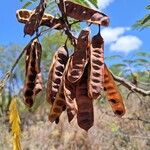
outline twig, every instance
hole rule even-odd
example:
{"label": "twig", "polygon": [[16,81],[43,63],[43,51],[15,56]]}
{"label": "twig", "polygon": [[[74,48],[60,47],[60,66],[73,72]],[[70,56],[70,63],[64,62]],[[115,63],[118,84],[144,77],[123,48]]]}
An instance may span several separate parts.
{"label": "twig", "polygon": [[147,91],[137,87],[128,81],[123,78],[119,77],[115,75],[109,70],[111,73],[115,81],[119,82],[120,83],[130,90],[138,93],[144,96],[150,96],[150,90]]}
{"label": "twig", "polygon": [[150,124],[150,121],[142,119],[143,118],[138,117],[134,118],[127,117],[122,119],[126,119],[134,121],[140,121],[147,124]]}
{"label": "twig", "polygon": [[[61,0],[60,3],[62,5],[63,9],[61,12],[61,8],[60,11],[62,15],[62,18],[61,16],[63,23],[64,21],[65,26],[64,31],[65,29],[65,34],[67,35],[70,40],[72,45],[75,46],[76,44],[76,40],[74,39],[76,39],[70,31],[71,26],[68,21],[68,19],[66,13],[66,8],[64,0]],[[59,5],[57,2],[58,8],[60,8]]]}

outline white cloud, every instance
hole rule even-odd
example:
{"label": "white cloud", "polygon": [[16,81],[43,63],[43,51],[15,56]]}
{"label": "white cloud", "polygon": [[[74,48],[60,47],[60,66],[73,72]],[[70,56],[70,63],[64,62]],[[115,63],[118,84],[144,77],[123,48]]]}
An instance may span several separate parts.
{"label": "white cloud", "polygon": [[114,0],[98,0],[98,6],[100,10],[104,9],[110,5]]}
{"label": "white cloud", "polygon": [[109,44],[116,41],[117,39],[127,31],[131,29],[127,27],[117,27],[115,28],[106,28],[101,31],[101,33],[104,39],[106,44]]}
{"label": "white cloud", "polygon": [[119,38],[113,43],[110,45],[110,50],[114,51],[127,53],[131,51],[136,50],[140,48],[142,44],[142,42],[138,37],[130,35],[126,35],[128,36],[123,36]]}

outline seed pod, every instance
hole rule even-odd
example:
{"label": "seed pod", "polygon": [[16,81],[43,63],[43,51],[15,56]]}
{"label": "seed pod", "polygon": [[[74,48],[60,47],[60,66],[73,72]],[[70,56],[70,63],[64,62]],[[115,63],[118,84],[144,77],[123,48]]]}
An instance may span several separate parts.
{"label": "seed pod", "polygon": [[89,97],[91,97],[93,99],[97,99],[100,95],[101,91],[103,90],[104,74],[104,43],[103,39],[100,34],[95,35],[92,39],[92,40],[90,52],[90,64],[88,70],[89,68],[88,81],[88,93]]}
{"label": "seed pod", "polygon": [[116,115],[120,117],[124,115],[125,113],[125,108],[123,102],[122,97],[115,83],[113,78],[106,65],[104,65],[104,87],[106,91],[106,96],[111,106],[113,111]]}
{"label": "seed pod", "polygon": [[71,58],[68,68],[67,77],[68,81],[70,81],[72,83],[76,83],[82,76],[84,72],[85,67],[88,61],[88,57],[89,41],[89,30],[87,29],[83,30],[82,30],[78,38],[76,47],[75,48],[74,54],[71,57]]}
{"label": "seed pod", "polygon": [[25,76],[27,76],[28,68],[30,59],[30,55],[32,42],[31,42],[24,48],[26,53],[25,60],[25,65],[26,63],[25,67],[26,65],[25,72]]}
{"label": "seed pod", "polygon": [[87,76],[88,72],[87,67],[86,67],[85,71],[81,79],[78,83],[76,87],[76,99],[78,110],[77,117],[78,125],[82,128],[87,131],[93,126],[94,119],[93,106],[92,99],[88,97],[87,80]]}
{"label": "seed pod", "polygon": [[66,106],[64,93],[63,84],[61,83],[59,90],[56,96],[56,98],[51,108],[50,115],[49,113],[49,118],[50,122],[53,122],[57,120],[57,118],[59,118],[64,109],[65,105]]}
{"label": "seed pod", "polygon": [[33,35],[36,30],[37,30],[40,25],[42,21],[42,17],[43,17],[46,5],[45,0],[42,0],[38,6],[36,7],[35,11],[33,11],[29,19],[26,23],[24,29],[25,36],[27,34],[29,34],[31,36]]}
{"label": "seed pod", "polygon": [[[60,30],[64,28],[65,26],[64,22],[60,19],[59,18],[55,18],[55,17],[49,14],[45,13],[44,12],[40,26],[46,26],[51,28],[55,26],[57,23],[57,27],[55,27],[55,29]],[[26,9],[20,9],[16,11],[16,15],[18,22],[26,24],[28,21],[29,23],[29,19],[31,18],[31,15],[35,13],[35,10],[31,11]]]}
{"label": "seed pod", "polygon": [[30,42],[25,48],[26,52],[26,69],[25,74],[26,78],[24,88],[24,100],[25,104],[26,104],[30,107],[32,107],[36,94],[38,94],[42,89],[43,85],[41,73],[40,66],[41,57],[42,49],[40,44],[36,38],[35,40]]}
{"label": "seed pod", "polygon": [[[31,43],[31,47],[28,48],[32,48],[30,50],[30,56],[28,56],[29,50],[30,49],[27,49],[26,62],[26,79],[24,87],[24,100],[25,104],[26,104],[30,107],[32,107],[34,99],[33,97],[34,93],[33,91],[35,86],[36,74],[37,76],[36,67],[36,53],[35,46],[36,48],[37,39],[36,39]],[[27,59],[28,58],[30,59]]]}
{"label": "seed pod", "polygon": [[35,49],[36,53],[36,61],[35,68],[37,73],[35,81],[34,95],[37,95],[43,88],[43,83],[41,71],[40,65],[41,61],[42,49],[41,44],[38,42],[37,41]]}
{"label": "seed pod", "polygon": [[75,92],[76,92],[75,90],[76,88],[74,84],[73,84],[69,81],[68,81],[67,77],[67,73],[68,67],[70,63],[71,59],[69,57],[69,59],[66,66],[63,77],[63,85],[65,98],[66,102],[67,112],[68,117],[68,121],[71,122],[74,117],[75,116],[77,112],[77,108],[75,99],[76,95]]}
{"label": "seed pod", "polygon": [[61,46],[63,47],[59,47],[57,51],[55,53],[53,57],[53,58],[49,72],[48,80],[47,85],[47,90],[46,92],[47,96],[47,100],[51,105],[55,101],[56,95],[58,92],[59,88],[62,78],[63,73],[69,56],[68,55],[68,51],[66,47],[67,46]]}
{"label": "seed pod", "polygon": [[97,24],[105,26],[108,26],[109,24],[109,20],[108,16],[105,15],[105,14],[94,10],[83,6],[79,4],[69,1],[65,0],[61,0],[59,4],[59,9],[60,7],[61,12],[65,13],[66,15],[73,18],[77,20],[84,21],[86,21],[90,23]]}

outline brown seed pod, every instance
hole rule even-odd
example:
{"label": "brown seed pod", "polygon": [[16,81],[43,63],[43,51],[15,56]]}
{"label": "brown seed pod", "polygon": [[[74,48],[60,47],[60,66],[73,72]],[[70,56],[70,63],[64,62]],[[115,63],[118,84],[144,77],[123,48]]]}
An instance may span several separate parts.
{"label": "brown seed pod", "polygon": [[92,99],[88,97],[87,80],[87,76],[88,72],[87,67],[86,67],[85,71],[81,79],[78,83],[76,87],[76,99],[78,110],[77,117],[78,125],[83,129],[87,131],[93,126],[94,118],[93,106]]}
{"label": "brown seed pod", "polygon": [[[35,82],[37,73],[36,70],[36,50],[35,46],[36,48],[37,39],[36,39],[30,44],[32,45],[28,44],[30,45],[27,47],[31,49],[25,49],[27,50],[26,55],[26,78],[24,88],[24,100],[25,104],[29,106],[30,107],[32,107],[34,99],[33,97],[34,95],[34,91],[33,91],[35,87]],[[28,55],[29,53],[30,50],[30,55]]]}
{"label": "brown seed pod", "polygon": [[69,81],[68,81],[67,77],[67,73],[68,67],[70,63],[71,59],[69,57],[69,59],[66,66],[63,77],[63,85],[65,98],[66,102],[67,112],[68,117],[68,121],[71,122],[74,117],[75,116],[77,112],[77,108],[75,99],[76,95],[76,91],[74,90],[76,90],[76,86]]}
{"label": "brown seed pod", "polygon": [[40,68],[40,64],[41,58],[42,48],[40,44],[36,38],[35,40],[30,42],[25,48],[26,52],[26,67],[25,76],[26,76],[24,88],[24,100],[25,104],[27,104],[30,108],[33,105],[36,94],[37,94],[41,91],[43,86],[41,72]]}
{"label": "brown seed pod", "polygon": [[35,49],[36,53],[36,61],[35,68],[37,73],[35,81],[34,95],[37,95],[43,88],[43,83],[41,71],[40,65],[41,61],[42,49],[41,44],[38,42],[37,41]]}
{"label": "brown seed pod", "polygon": [[32,42],[31,42],[24,48],[26,53],[25,60],[25,65],[26,63],[25,67],[26,65],[25,72],[25,76],[27,76],[28,69],[30,58],[31,48]]}
{"label": "brown seed pod", "polygon": [[59,90],[57,94],[54,102],[51,108],[50,115],[49,113],[49,118],[50,122],[53,122],[57,120],[57,118],[59,118],[64,109],[65,105],[66,107],[64,92],[63,85],[61,81],[61,84],[59,88]]}
{"label": "brown seed pod", "polygon": [[113,78],[106,65],[104,65],[104,88],[106,91],[106,96],[111,106],[113,111],[116,115],[120,117],[124,115],[125,113],[125,108],[123,102],[122,97],[117,87]]}
{"label": "brown seed pod", "polygon": [[45,0],[41,0],[41,1],[37,7],[36,6],[35,12],[34,10],[30,17],[28,21],[27,21],[25,25],[24,30],[25,35],[28,34],[29,34],[31,37],[38,28],[41,24],[43,15],[44,15],[44,13],[46,5]]}
{"label": "brown seed pod", "polygon": [[[49,14],[45,13],[44,14],[42,18],[42,20],[40,26],[46,26],[51,28],[57,25],[57,27],[55,27],[55,29],[60,30],[64,28],[65,26],[65,25],[61,19],[56,18],[53,16]],[[29,19],[31,16],[31,15],[35,13],[35,10],[31,11],[26,9],[19,9],[18,11],[17,9],[16,15],[18,22],[26,24],[29,20]]]}
{"label": "brown seed pod", "polygon": [[47,90],[46,92],[47,96],[47,100],[51,105],[55,101],[56,95],[58,92],[59,88],[62,78],[63,73],[69,56],[68,55],[68,51],[66,47],[67,46],[61,46],[63,47],[59,47],[57,51],[55,53],[53,57],[53,58],[49,72],[48,80],[47,85]]}
{"label": "brown seed pod", "polygon": [[72,83],[76,83],[82,76],[84,72],[85,67],[88,61],[88,57],[89,43],[89,33],[90,33],[89,29],[84,29],[86,30],[82,30],[78,38],[76,48],[75,46],[75,50],[72,56],[71,55],[71,59],[68,67],[67,76],[68,81],[70,81]]}
{"label": "brown seed pod", "polygon": [[97,99],[100,95],[101,91],[103,90],[104,74],[104,43],[103,39],[99,33],[93,37],[92,40],[90,52],[90,64],[88,70],[89,68],[88,81],[88,93],[89,97],[91,97],[93,99]]}
{"label": "brown seed pod", "polygon": [[86,21],[90,23],[97,24],[104,26],[108,26],[109,24],[109,20],[108,16],[105,15],[105,14],[94,10],[83,6],[79,4],[66,0],[61,0],[59,4],[59,7],[62,12],[68,16],[77,20],[84,21]]}

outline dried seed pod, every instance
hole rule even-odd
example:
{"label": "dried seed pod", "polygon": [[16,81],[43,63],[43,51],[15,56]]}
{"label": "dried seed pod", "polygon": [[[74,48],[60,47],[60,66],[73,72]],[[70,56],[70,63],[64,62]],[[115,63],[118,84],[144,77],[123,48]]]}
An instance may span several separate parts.
{"label": "dried seed pod", "polygon": [[83,129],[87,131],[93,126],[94,118],[93,106],[92,99],[88,97],[87,80],[87,76],[88,72],[87,67],[86,67],[85,71],[81,79],[78,83],[76,87],[76,99],[78,110],[77,117],[78,125]]}
{"label": "dried seed pod", "polygon": [[44,13],[46,5],[45,0],[41,0],[41,1],[37,7],[36,6],[35,12],[34,10],[30,17],[28,21],[27,21],[25,25],[24,30],[25,35],[28,34],[32,36],[34,33],[38,28],[41,24],[43,15],[44,15]]}
{"label": "dried seed pod", "polygon": [[59,89],[59,90],[57,94],[54,102],[51,108],[50,115],[49,113],[49,118],[50,122],[53,122],[57,120],[57,118],[59,118],[61,114],[62,113],[65,106],[66,106],[64,92],[62,81]]}
{"label": "dried seed pod", "polygon": [[84,70],[88,61],[88,57],[89,43],[89,33],[90,33],[89,29],[84,29],[86,30],[82,30],[78,38],[76,47],[75,48],[74,54],[71,57],[70,63],[68,67],[67,77],[68,81],[70,81],[72,83],[76,83],[82,76],[84,72]]}
{"label": "dried seed pod", "polygon": [[26,78],[24,88],[24,100],[25,104],[26,104],[30,107],[32,107],[36,94],[37,94],[41,91],[43,86],[41,73],[40,66],[41,57],[42,49],[40,44],[36,38],[34,41],[32,41],[25,47],[26,51],[26,69],[25,74]]}
{"label": "dried seed pod", "polygon": [[104,65],[104,88],[106,91],[106,96],[111,106],[113,111],[116,115],[120,117],[124,115],[125,113],[125,108],[123,102],[122,97],[117,87],[113,78],[106,65]]}
{"label": "dried seed pod", "polygon": [[108,16],[105,15],[105,14],[94,10],[83,6],[79,4],[69,1],[65,0],[61,0],[59,4],[59,6],[60,10],[68,16],[77,20],[84,21],[86,21],[90,23],[97,24],[104,26],[108,26],[109,24],[109,20]]}
{"label": "dried seed pod", "polygon": [[74,85],[69,81],[68,82],[67,75],[68,67],[70,63],[71,59],[69,57],[69,59],[66,66],[63,76],[63,85],[65,98],[66,102],[67,111],[68,119],[68,120],[70,123],[76,114],[77,112],[77,107],[75,99],[76,95],[76,91],[74,90],[76,90],[76,86]]}
{"label": "dried seed pod", "polygon": [[[42,18],[41,24],[39,25],[44,26],[46,26],[51,28],[57,25],[57,27],[55,27],[55,29],[60,30],[64,28],[65,26],[64,22],[60,19],[56,18],[53,16],[49,14],[45,13],[44,14]],[[16,15],[18,22],[26,24],[29,20],[29,19],[31,16],[31,15],[35,13],[35,10],[31,11],[26,9],[20,9],[16,11]]]}
{"label": "dried seed pod", "polygon": [[41,71],[40,65],[41,61],[42,49],[41,44],[38,42],[37,41],[35,49],[36,53],[36,61],[35,68],[37,73],[35,81],[34,95],[37,95],[43,88],[43,83]]}
{"label": "dried seed pod", "polygon": [[[30,107],[32,107],[34,99],[33,96],[34,96],[34,92],[33,91],[35,86],[36,74],[37,74],[36,69],[36,52],[35,48],[36,50],[35,46],[36,48],[37,39],[36,39],[31,43],[31,47],[29,46],[30,49],[27,49],[27,53],[26,53],[27,55],[30,50],[30,56],[26,55],[26,70],[27,68],[26,74],[26,78],[24,88],[24,100],[25,104],[29,106]],[[28,58],[30,59],[27,59]]]}
{"label": "dried seed pod", "polygon": [[55,53],[53,57],[53,58],[49,72],[48,80],[47,85],[47,90],[46,92],[47,96],[47,100],[51,105],[55,101],[56,95],[58,92],[59,88],[62,78],[63,73],[69,56],[68,55],[68,51],[66,47],[67,46],[63,46],[59,48],[58,49]]}
{"label": "dried seed pod", "polygon": [[25,76],[27,76],[28,68],[30,59],[30,55],[32,42],[31,42],[24,48],[26,53],[25,60],[25,65],[26,63],[25,67],[26,65],[25,72]]}
{"label": "dried seed pod", "polygon": [[100,95],[101,91],[103,90],[104,74],[104,43],[103,39],[99,33],[93,37],[92,40],[90,52],[90,64],[88,70],[89,68],[88,81],[88,93],[89,97],[91,97],[93,99],[97,99]]}

